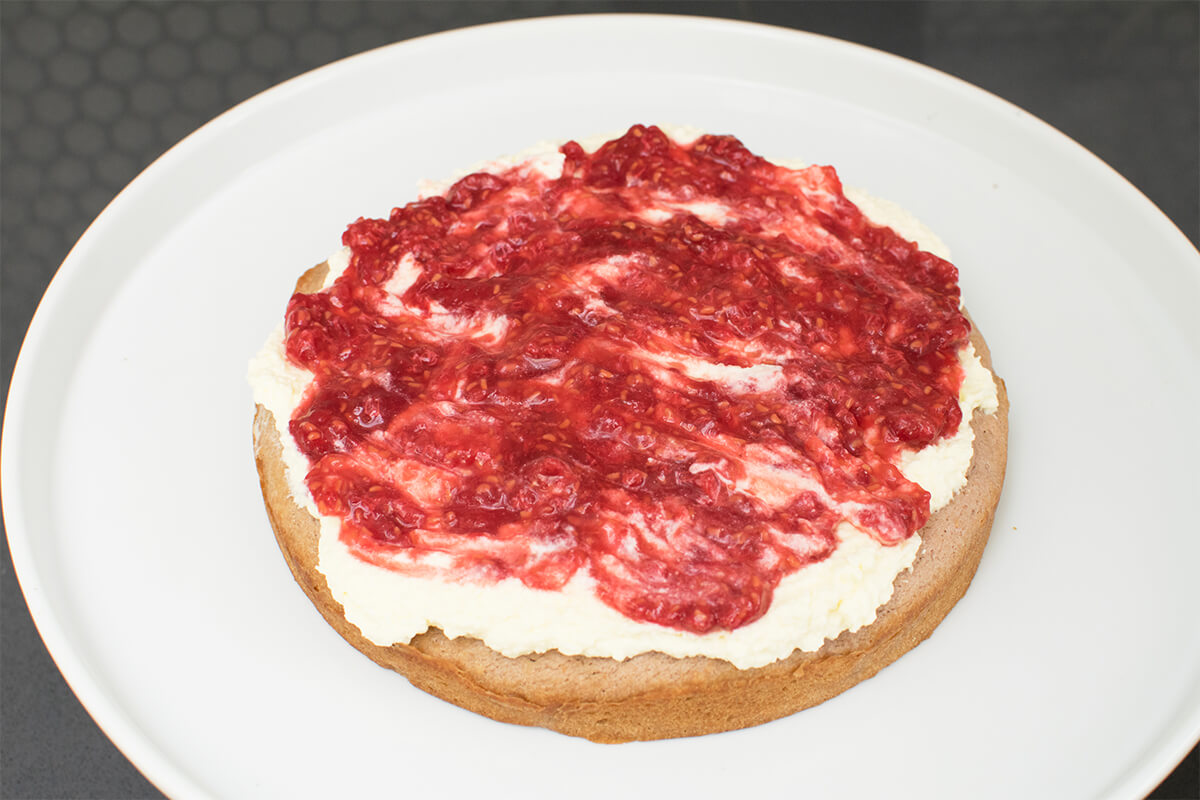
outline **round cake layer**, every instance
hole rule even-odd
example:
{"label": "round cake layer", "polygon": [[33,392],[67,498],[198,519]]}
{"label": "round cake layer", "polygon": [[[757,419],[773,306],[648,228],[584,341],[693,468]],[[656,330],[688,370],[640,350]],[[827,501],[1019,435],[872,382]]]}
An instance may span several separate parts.
{"label": "round cake layer", "polygon": [[[832,169],[771,166],[730,137],[699,137],[684,145],[655,128],[636,128],[590,154],[575,143],[462,180],[381,220],[360,220],[347,229],[347,249],[302,276],[286,318],[251,368],[256,395],[255,446],[263,493],[279,544],[297,580],[328,621],[353,645],[435,695],[497,719],[608,741],[686,736],[758,724],[821,702],[870,676],[927,636],[964,592],[979,563],[1004,477],[1008,403],[982,338],[961,311],[955,271],[938,240],[902,210],[843,189]],[[647,385],[653,417],[631,413]]]}

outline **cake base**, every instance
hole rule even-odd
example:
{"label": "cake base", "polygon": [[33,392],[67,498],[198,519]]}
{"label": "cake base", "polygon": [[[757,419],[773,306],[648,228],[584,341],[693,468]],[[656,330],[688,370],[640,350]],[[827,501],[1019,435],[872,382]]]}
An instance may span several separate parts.
{"label": "cake base", "polygon": [[[976,571],[989,536],[1006,468],[1008,402],[1003,382],[997,379],[999,409],[991,415],[976,411],[971,422],[975,434],[974,455],[965,486],[948,505],[932,515],[921,532],[922,544],[911,569],[897,577],[892,598],[878,610],[876,621],[854,632],[845,632],[813,653],[800,651],[764,667],[741,670],[722,660],[700,657],[678,658],[650,652],[626,660],[564,655],[556,651],[510,658],[469,637],[451,639],[435,628],[406,643],[377,646],[348,621],[318,568],[319,523],[291,498],[283,466],[281,444],[273,415],[259,405],[254,422],[254,449],[266,507],[281,550],[298,584],[332,627],[370,659],[405,676],[414,686],[459,706],[503,722],[542,727],[603,743],[685,737],[754,726],[814,706],[869,678],[928,637],[966,591]],[[303,276],[296,290],[316,291],[324,277],[324,264]],[[984,365],[991,369],[989,350],[976,329],[971,339]]]}

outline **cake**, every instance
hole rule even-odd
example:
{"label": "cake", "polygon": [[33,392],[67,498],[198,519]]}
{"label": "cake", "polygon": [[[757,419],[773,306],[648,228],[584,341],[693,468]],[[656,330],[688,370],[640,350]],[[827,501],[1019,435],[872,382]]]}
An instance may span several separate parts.
{"label": "cake", "polygon": [[988,348],[961,308],[956,272],[934,236],[890,205],[844,189],[833,168],[772,165],[731,137],[636,126],[610,141],[542,148],[473,171],[378,220],[360,219],[346,230],[342,250],[301,277],[284,320],[253,363],[255,452],[266,507],[284,558],[312,603],[350,644],[427,692],[497,720],[543,727],[603,742],[699,735],[767,722],[824,701],[864,680],[926,638],[964,593],[982,556],[1003,482],[1007,434],[1005,386],[991,375]]}

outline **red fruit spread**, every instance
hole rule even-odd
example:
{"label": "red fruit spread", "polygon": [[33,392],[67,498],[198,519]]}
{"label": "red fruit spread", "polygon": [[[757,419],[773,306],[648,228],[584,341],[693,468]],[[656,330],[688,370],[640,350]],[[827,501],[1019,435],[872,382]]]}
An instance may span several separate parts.
{"label": "red fruit spread", "polygon": [[655,127],[637,126],[590,154],[574,141],[564,145],[562,174],[548,177],[528,164],[464,177],[444,193],[350,225],[342,240],[353,251],[348,268],[325,291],[293,296],[286,317],[286,356],[315,375],[289,429],[312,466],[305,480],[321,513],[342,519],[340,538],[358,557],[385,567],[447,578],[486,583],[513,577],[536,589],[557,590],[581,570],[591,573],[599,599],[630,618],[696,633],[736,628],[762,617],[781,578],[834,552],[837,525],[847,521],[888,545],[909,538],[929,516],[929,495],[893,466],[901,450],[923,448],[959,427],[960,350],[968,340],[954,266],[868,220],[847,198],[830,166],[792,170],[768,163],[728,136],[705,136],[681,146]]}

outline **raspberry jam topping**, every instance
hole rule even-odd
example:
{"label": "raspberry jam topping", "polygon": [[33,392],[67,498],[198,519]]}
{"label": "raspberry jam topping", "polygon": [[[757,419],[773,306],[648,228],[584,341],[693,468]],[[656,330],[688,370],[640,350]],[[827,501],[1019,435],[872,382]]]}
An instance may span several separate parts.
{"label": "raspberry jam topping", "polygon": [[785,169],[753,155],[734,137],[706,136],[681,146],[654,127],[638,126],[590,154],[574,142],[564,145],[562,173],[547,176],[532,163],[462,178],[445,193],[395,209],[387,220],[359,219],[342,237],[353,252],[348,268],[323,292],[293,296],[286,317],[286,356],[315,375],[289,429],[312,466],[305,480],[321,513],[342,519],[340,538],[358,557],[389,569],[483,583],[514,578],[535,589],[558,590],[581,570],[591,575],[598,598],[628,617],[695,633],[742,627],[763,615],[781,578],[834,552],[837,525],[850,522],[887,546],[909,538],[929,517],[929,495],[893,466],[901,451],[921,449],[959,428],[960,350],[969,340],[954,266],[868,220],[845,196],[833,168]]}

